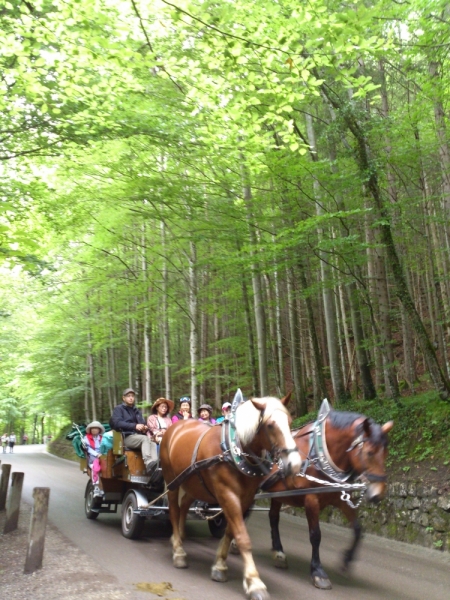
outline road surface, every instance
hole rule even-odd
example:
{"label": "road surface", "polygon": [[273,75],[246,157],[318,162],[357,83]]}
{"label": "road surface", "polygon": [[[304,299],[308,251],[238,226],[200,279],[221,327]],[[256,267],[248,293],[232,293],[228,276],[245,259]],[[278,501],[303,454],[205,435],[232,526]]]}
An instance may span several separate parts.
{"label": "road surface", "polygon": [[[89,521],[84,514],[84,491],[87,479],[76,464],[47,454],[44,446],[16,446],[14,454],[0,454],[1,464],[10,463],[13,471],[25,472],[23,495],[25,501],[32,503],[33,487],[51,487],[49,519],[68,538],[97,562],[101,568],[112,573],[126,589],[133,590],[135,599],[157,598],[147,592],[137,592],[133,585],[139,582],[171,582],[174,592],[168,597],[179,600],[239,600],[243,599],[241,561],[239,556],[229,556],[229,582],[221,584],[210,580],[210,569],[218,542],[210,536],[207,523],[192,520],[188,525],[188,537],[185,546],[189,559],[189,569],[175,570],[172,565],[169,529],[162,524],[147,522],[143,540],[133,541],[121,537],[120,513],[100,515],[96,521]],[[289,571],[280,571],[272,566],[268,520],[266,513],[253,514],[248,524],[253,546],[255,561],[272,599],[347,600],[450,600],[450,555],[366,534],[350,580],[339,575],[339,561],[342,550],[348,546],[352,533],[347,529],[325,524],[322,528],[321,561],[333,584],[332,591],[319,591],[312,586],[309,576],[310,548],[306,520],[282,514],[280,532],[289,563]]]}

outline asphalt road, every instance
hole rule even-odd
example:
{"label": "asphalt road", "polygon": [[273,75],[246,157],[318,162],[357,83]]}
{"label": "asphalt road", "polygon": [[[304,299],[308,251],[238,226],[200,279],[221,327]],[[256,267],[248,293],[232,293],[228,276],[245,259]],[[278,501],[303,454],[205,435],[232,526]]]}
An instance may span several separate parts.
{"label": "asphalt road", "polygon": [[[172,565],[169,529],[162,524],[147,522],[143,539],[138,541],[127,540],[121,536],[120,514],[102,515],[95,521],[87,520],[84,514],[84,491],[87,479],[76,463],[60,459],[46,453],[44,446],[17,446],[14,454],[0,455],[3,464],[10,463],[13,471],[25,472],[23,499],[32,504],[33,487],[51,487],[49,518],[56,527],[75,544],[93,558],[93,563],[112,573],[126,589],[134,590],[134,583],[170,581],[175,591],[169,596],[176,600],[234,600],[243,598],[241,561],[239,556],[229,556],[229,581],[223,584],[210,581],[210,569],[218,542],[210,536],[207,523],[191,520],[188,525],[188,537],[185,546],[189,559],[189,569],[175,570]],[[253,514],[248,524],[256,565],[273,599],[344,600],[450,600],[450,555],[369,535],[364,538],[359,556],[349,580],[339,575],[339,561],[342,550],[348,547],[351,531],[324,523],[322,529],[321,561],[333,584],[332,591],[321,591],[314,588],[309,579],[310,548],[306,520],[282,514],[281,535],[289,563],[289,571],[280,571],[272,566],[268,520],[267,514]],[[134,596],[140,599],[156,597],[146,592],[134,592]]]}

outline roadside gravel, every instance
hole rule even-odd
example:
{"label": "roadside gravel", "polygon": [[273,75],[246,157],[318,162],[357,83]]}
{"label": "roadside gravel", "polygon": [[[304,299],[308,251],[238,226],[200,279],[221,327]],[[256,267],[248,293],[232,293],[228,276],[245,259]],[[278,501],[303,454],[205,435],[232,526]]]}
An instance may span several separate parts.
{"label": "roadside gravel", "polygon": [[[110,573],[103,571],[85,554],[49,523],[47,525],[43,563],[43,567],[34,573],[26,575],[23,573],[27,549],[31,511],[31,506],[22,501],[18,529],[6,535],[0,534],[0,597],[9,600],[78,600],[94,593],[103,600],[132,600],[136,595],[124,589]],[[6,515],[4,511],[0,515],[0,532],[3,532]]]}

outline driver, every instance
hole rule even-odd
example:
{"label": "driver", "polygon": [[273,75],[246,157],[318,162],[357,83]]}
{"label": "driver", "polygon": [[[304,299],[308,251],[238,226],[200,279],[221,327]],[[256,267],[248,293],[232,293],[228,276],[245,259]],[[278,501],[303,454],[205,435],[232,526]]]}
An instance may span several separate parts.
{"label": "driver", "polygon": [[151,476],[156,470],[158,465],[157,446],[146,434],[148,428],[140,411],[135,405],[136,392],[132,389],[128,388],[123,392],[122,403],[114,408],[110,421],[111,428],[115,430],[123,433],[126,447],[132,449],[140,449],[141,451],[147,474]]}

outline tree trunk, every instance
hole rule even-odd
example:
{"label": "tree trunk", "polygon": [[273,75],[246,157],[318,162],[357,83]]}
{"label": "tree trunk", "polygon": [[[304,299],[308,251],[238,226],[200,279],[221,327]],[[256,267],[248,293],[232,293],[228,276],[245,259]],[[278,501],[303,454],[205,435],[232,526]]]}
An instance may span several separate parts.
{"label": "tree trunk", "polygon": [[[329,265],[326,257],[323,252],[319,251],[322,288],[327,344],[331,376],[335,400],[344,401],[348,400],[348,394],[345,388],[340,362],[339,345],[334,297],[334,292],[331,286],[333,283]],[[318,161],[317,147],[314,129],[311,115],[306,115],[306,124],[308,140],[311,152],[309,152],[314,163]],[[324,212],[321,204],[319,183],[315,177],[313,183],[315,198],[316,212],[317,216],[321,216]],[[318,235],[319,247],[323,236],[323,230],[320,226],[317,231]]]}
{"label": "tree trunk", "polygon": [[280,396],[287,391],[285,387],[284,365],[283,342],[282,328],[281,309],[281,299],[279,279],[277,268],[274,272],[275,306],[275,321],[278,358],[277,362],[278,370],[279,392]]}
{"label": "tree trunk", "polygon": [[91,398],[91,402],[92,416],[93,420],[97,420],[96,398],[95,391],[94,367],[94,363],[92,349],[91,333],[88,331],[88,356],[89,374],[90,386]]}
{"label": "tree trunk", "polygon": [[90,364],[89,359],[89,351],[86,355],[86,381],[85,385],[84,404],[84,410],[85,420],[87,424],[91,421],[89,411],[89,383],[90,379],[89,372],[89,368]]}
{"label": "tree trunk", "polygon": [[144,310],[143,333],[144,358],[143,381],[143,401],[149,405],[152,403],[151,396],[151,376],[150,363],[151,359],[150,350],[150,333],[149,314],[148,303],[150,299],[150,291],[148,286],[147,267],[147,262],[145,250],[146,246],[145,241],[145,229],[143,229],[142,244],[142,269],[144,289]]}
{"label": "tree trunk", "polygon": [[222,387],[221,378],[220,359],[220,355],[219,342],[221,338],[220,333],[220,325],[218,313],[218,308],[216,305],[213,316],[214,340],[214,365],[215,363],[214,372],[215,406],[220,408],[222,401]]}
{"label": "tree trunk", "polygon": [[252,205],[252,197],[250,185],[245,181],[249,178],[243,169],[243,178],[244,182],[243,191],[243,196],[246,203],[252,262],[252,281],[254,304],[254,310],[256,329],[259,379],[259,395],[263,397],[267,396],[269,391],[268,376],[266,338],[266,319],[264,307],[264,300],[262,291],[261,278],[257,257],[257,241],[253,216]]}
{"label": "tree trunk", "polygon": [[364,399],[368,400],[376,398],[376,392],[371,374],[369,357],[365,345],[365,337],[362,323],[359,294],[356,284],[353,282],[347,285],[347,289],[350,307],[350,311],[356,355],[360,373]]}
{"label": "tree trunk", "polygon": [[256,360],[255,346],[252,317],[250,307],[250,303],[246,279],[244,271],[241,271],[241,275],[242,295],[244,312],[248,343],[249,362],[252,384],[251,396],[257,396],[258,384],[257,359]]}
{"label": "tree trunk", "polygon": [[297,409],[297,416],[301,416],[307,413],[307,405],[304,387],[301,375],[301,367],[300,360],[301,354],[298,315],[296,308],[295,295],[295,289],[294,284],[295,280],[294,269],[291,267],[287,269],[287,285],[288,305],[290,350],[292,375],[294,384]]}
{"label": "tree trunk", "polygon": [[[314,400],[316,408],[327,395],[327,390],[323,370],[323,361],[318,338],[316,326],[316,320],[311,295],[306,294],[304,299],[307,313],[308,328],[312,352],[312,358],[313,376],[315,380],[314,390],[315,388]],[[308,286],[303,260],[299,259],[297,262],[297,268],[301,289],[306,290]]]}
{"label": "tree trunk", "polygon": [[[448,399],[450,394],[450,385],[439,364],[436,353],[421,319],[417,311],[407,286],[402,267],[395,246],[392,233],[389,213],[384,205],[379,185],[376,165],[370,158],[369,150],[363,129],[355,116],[347,109],[342,113],[348,127],[356,140],[360,169],[367,183],[367,187],[371,195],[376,216],[380,223],[379,227],[382,241],[386,248],[388,263],[392,273],[395,292],[404,307],[409,320],[416,334],[434,386],[439,392],[442,399]],[[341,109],[340,103],[335,96],[331,94],[326,86],[321,86],[322,92],[336,109]]]}
{"label": "tree trunk", "polygon": [[197,251],[195,243],[191,241],[189,244],[189,265],[188,269],[189,285],[189,309],[190,331],[189,339],[190,357],[191,393],[191,406],[193,414],[197,414],[198,394],[198,381],[197,376],[199,349],[198,344],[198,303],[197,290],[198,286],[197,277]]}
{"label": "tree trunk", "polygon": [[165,223],[161,220],[161,234],[163,259],[162,276],[162,304],[161,302],[162,318],[163,356],[164,374],[164,397],[171,399],[171,384],[170,361],[170,340],[169,331],[168,308],[168,271],[166,253],[166,240]]}

